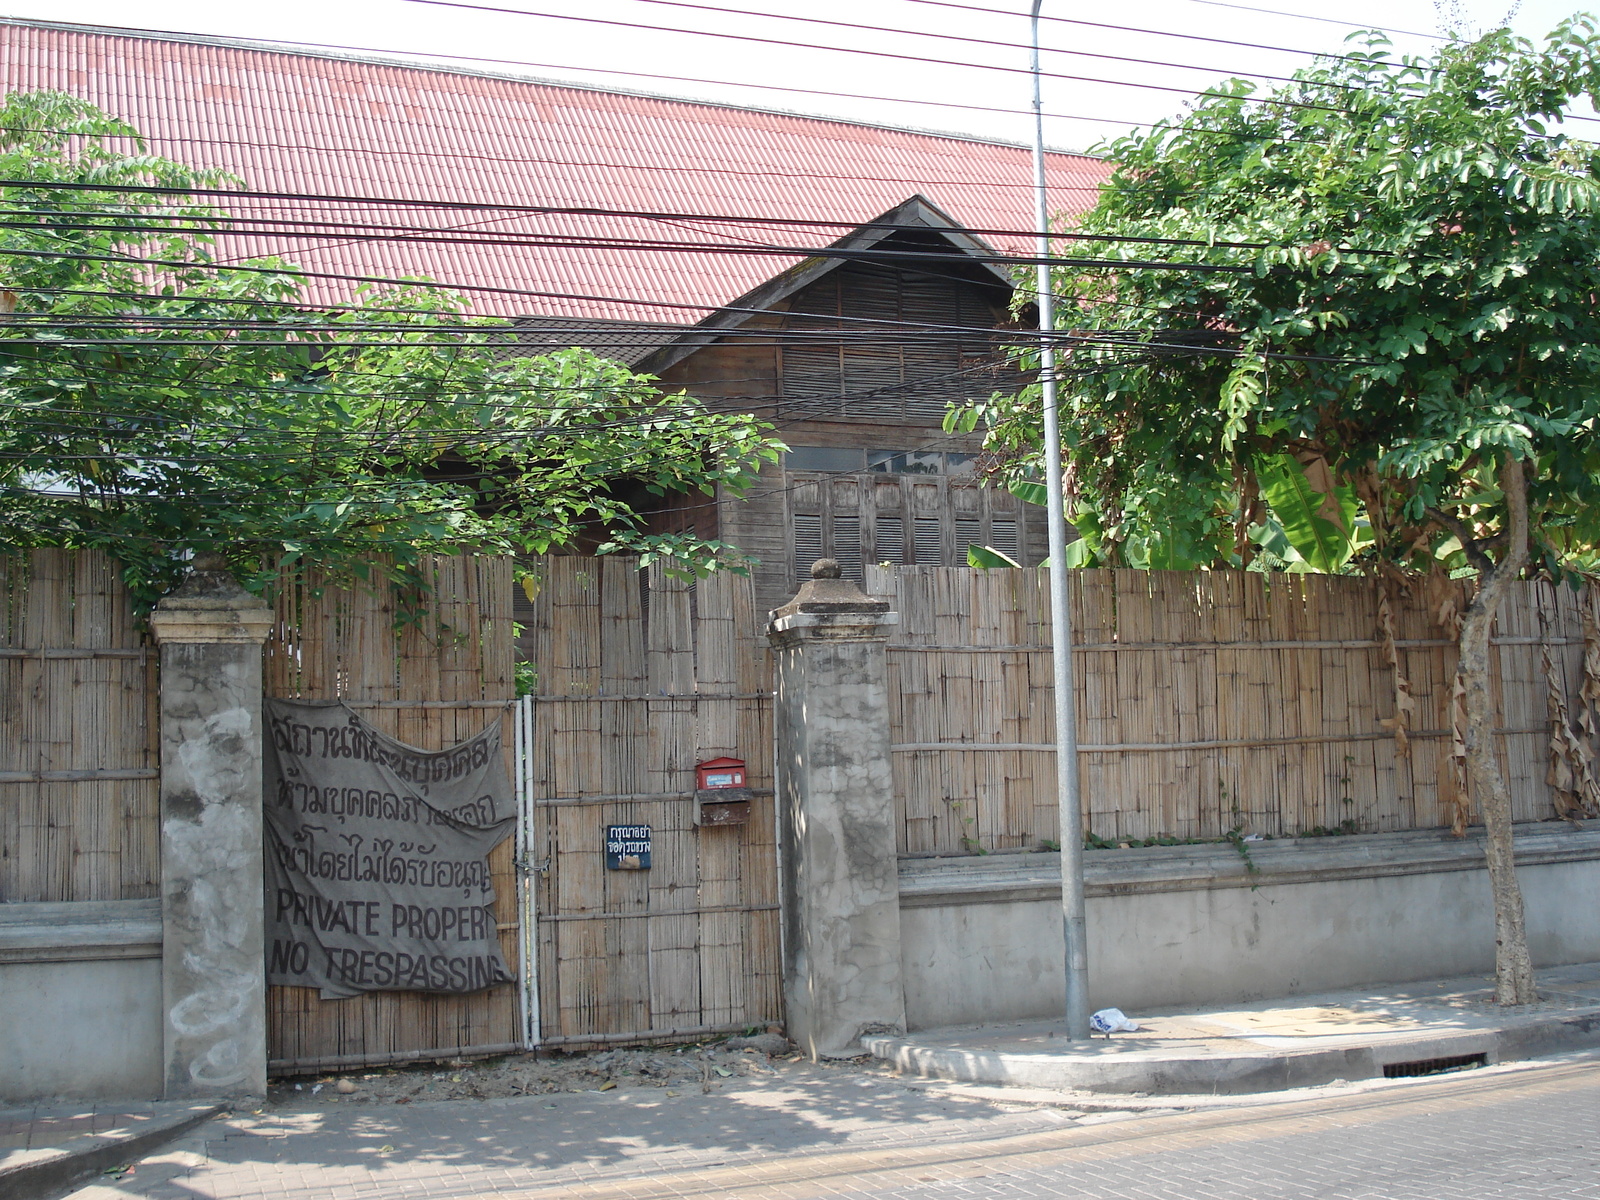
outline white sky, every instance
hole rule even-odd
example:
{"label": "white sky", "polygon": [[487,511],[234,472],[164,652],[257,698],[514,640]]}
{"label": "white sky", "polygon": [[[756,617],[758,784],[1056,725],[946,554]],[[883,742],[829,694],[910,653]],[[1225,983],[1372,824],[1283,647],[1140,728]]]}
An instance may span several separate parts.
{"label": "white sky", "polygon": [[[489,13],[401,0],[274,0],[269,4],[228,5],[209,0],[8,0],[0,8],[17,17],[272,40],[332,44],[420,59],[430,54],[508,60],[482,66],[519,74],[1017,141],[1032,140],[1026,112],[980,112],[951,104],[1025,110],[1028,104],[1026,0],[960,0],[972,6],[1006,11],[990,14],[913,0],[698,0],[702,4],[761,13],[743,17],[647,0],[467,0],[536,12],[536,16]],[[1289,74],[1313,52],[1337,51],[1350,29],[1380,25],[1393,29],[1398,52],[1423,53],[1451,11],[1470,28],[1493,27],[1505,18],[1511,0],[1237,0],[1242,4],[1301,16],[1275,16],[1205,0],[1125,0],[1112,6],[1045,0],[1045,15],[1244,42],[1282,49],[1264,50],[1055,22],[1045,23],[1046,72],[1092,77],[1103,82],[1045,79],[1047,137],[1054,146],[1077,149],[1179,109],[1185,96],[1230,75]],[[1517,31],[1536,40],[1574,10],[1574,0],[1525,0],[1511,16]],[[817,44],[812,49],[559,19],[554,13]],[[751,83],[861,94],[893,100],[856,100],[755,88]],[[965,65],[940,65],[849,53],[845,47],[956,61]],[[872,25],[898,32],[847,29],[783,19],[787,15]],[[645,72],[720,82],[698,83],[612,74],[607,71]],[[988,47],[925,36],[936,32],[1007,43]],[[1159,66],[1084,57],[1085,53],[1162,61]]]}

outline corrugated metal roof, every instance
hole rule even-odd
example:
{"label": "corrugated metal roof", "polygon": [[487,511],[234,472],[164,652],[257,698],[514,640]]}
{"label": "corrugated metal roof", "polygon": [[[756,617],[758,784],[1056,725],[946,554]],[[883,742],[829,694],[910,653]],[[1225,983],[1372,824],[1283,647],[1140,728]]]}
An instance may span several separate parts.
{"label": "corrugated metal roof", "polygon": [[580,346],[630,365],[637,365],[682,335],[685,326],[678,323],[668,324],[609,320],[587,317],[522,315],[516,321],[519,345],[536,347],[541,351]]}
{"label": "corrugated metal roof", "polygon": [[[915,194],[925,195],[967,227],[1024,230],[1032,225],[1031,167],[1026,149],[969,139],[445,69],[287,50],[265,44],[0,20],[0,59],[6,91],[59,90],[81,97],[140,128],[155,152],[193,165],[227,169],[254,191],[805,218],[865,223]],[[792,256],[562,246],[516,247],[388,241],[329,242],[229,237],[218,252],[234,259],[277,253],[313,271],[404,277],[595,298],[472,295],[474,311],[691,323],[704,314],[665,305],[725,305],[796,262]],[[822,246],[841,231],[787,228],[770,233],[596,216],[447,214],[388,206],[273,202],[275,216],[545,234],[578,240],[623,237],[687,243],[726,239]],[[1088,207],[1108,169],[1089,157],[1052,153],[1046,168],[1054,209],[1071,212]],[[348,297],[348,284],[316,283],[313,298],[331,302]],[[1030,252],[1028,238],[991,237],[997,249]],[[226,206],[241,216],[256,202],[241,199]]]}

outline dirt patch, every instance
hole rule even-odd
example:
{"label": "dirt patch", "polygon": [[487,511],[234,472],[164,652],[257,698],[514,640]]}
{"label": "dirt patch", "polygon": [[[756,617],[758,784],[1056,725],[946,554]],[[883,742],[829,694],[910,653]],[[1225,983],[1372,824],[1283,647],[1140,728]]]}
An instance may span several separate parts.
{"label": "dirt patch", "polygon": [[[784,1042],[786,1053],[769,1054],[782,1040],[768,1035],[766,1039],[743,1039],[663,1047],[621,1048],[584,1052],[545,1051],[476,1060],[402,1065],[272,1079],[268,1097],[273,1104],[338,1103],[406,1104],[415,1101],[502,1098],[568,1092],[608,1091],[618,1088],[662,1088],[678,1094],[716,1091],[724,1082],[756,1076],[770,1078],[802,1073],[810,1064]],[[749,1041],[768,1041],[760,1048],[741,1044]]]}

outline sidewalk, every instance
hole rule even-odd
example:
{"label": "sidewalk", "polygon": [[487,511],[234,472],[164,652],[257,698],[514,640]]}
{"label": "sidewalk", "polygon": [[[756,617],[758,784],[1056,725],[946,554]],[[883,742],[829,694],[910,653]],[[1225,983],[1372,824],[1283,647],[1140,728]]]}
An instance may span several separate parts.
{"label": "sidewalk", "polygon": [[1277,999],[1219,1009],[1127,1013],[1140,1030],[1071,1044],[1060,1020],[922,1031],[905,1036],[874,1035],[861,1039],[867,1051],[908,1075],[968,1083],[1129,1095],[1237,1095],[1366,1079],[1429,1074],[1454,1068],[1493,1064],[1600,1046],[1600,962],[1538,971],[1540,1003],[1510,1011],[1493,1004],[1492,981],[1481,976]]}
{"label": "sidewalk", "polygon": [[223,1110],[223,1105],[183,1102],[82,1102],[0,1109],[0,1196],[8,1200],[25,1200],[56,1195],[72,1186],[104,1174],[112,1174]]}
{"label": "sidewalk", "polygon": [[1101,1099],[1092,1105],[1059,1094],[1041,1103],[1015,1103],[1013,1090],[900,1079],[869,1063],[786,1064],[780,1073],[721,1079],[689,1094],[637,1086],[500,1099],[381,1103],[320,1096],[216,1118],[154,1155],[73,1195],[73,1200],[840,1200],[1019,1200],[1277,1197],[1283,1200],[1468,1200],[1489,1196],[1591,1197],[1600,1162],[1592,1134],[1600,1087],[1592,1051],[1537,1063],[1514,1064],[1439,1078],[1400,1079],[1204,1103]]}
{"label": "sidewalk", "polygon": [[0,1113],[0,1198],[43,1200],[100,1177],[80,1200],[190,1200],[199,1195],[255,1200],[327,1195],[543,1195],[610,1187],[618,1200],[635,1200],[647,1178],[708,1169],[748,1174],[767,1162],[860,1153],[899,1155],[926,1148],[1132,1122],[1159,1114],[1282,1104],[1281,1089],[1307,1088],[1294,1103],[1317,1105],[1406,1085],[1321,1086],[1600,1048],[1600,963],[1541,971],[1541,1003],[1512,1013],[1496,1008],[1484,977],[1306,996],[1190,1012],[1129,1013],[1141,1031],[1072,1046],[1052,1022],[866,1038],[875,1055],[904,1072],[900,1078],[864,1061],[816,1064],[756,1054],[731,1052],[711,1046],[686,1051],[686,1059],[704,1060],[704,1081],[691,1088],[674,1079],[617,1071],[617,1050],[587,1056],[595,1070],[571,1072],[573,1090],[525,1093],[501,1099],[446,1099],[423,1087],[441,1079],[468,1090],[497,1067],[489,1063],[413,1072],[418,1094],[382,1093],[366,1074],[353,1096],[329,1087],[284,1090],[262,1107],[208,1121],[222,1106],[170,1104],[37,1108]]}

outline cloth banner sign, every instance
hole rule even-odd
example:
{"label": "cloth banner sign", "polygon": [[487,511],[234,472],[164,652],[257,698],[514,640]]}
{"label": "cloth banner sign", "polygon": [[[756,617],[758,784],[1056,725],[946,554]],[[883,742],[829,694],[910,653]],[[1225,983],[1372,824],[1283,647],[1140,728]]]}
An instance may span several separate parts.
{"label": "cloth banner sign", "polygon": [[342,704],[266,700],[265,776],[267,975],[269,984],[318,987],[324,1000],[373,991],[471,992],[514,980],[500,951],[487,854],[512,831],[516,813],[502,759],[499,722],[470,740],[437,752],[418,749],[379,732]]}

